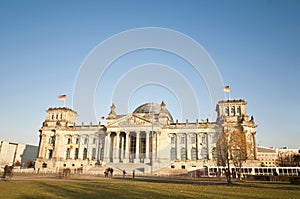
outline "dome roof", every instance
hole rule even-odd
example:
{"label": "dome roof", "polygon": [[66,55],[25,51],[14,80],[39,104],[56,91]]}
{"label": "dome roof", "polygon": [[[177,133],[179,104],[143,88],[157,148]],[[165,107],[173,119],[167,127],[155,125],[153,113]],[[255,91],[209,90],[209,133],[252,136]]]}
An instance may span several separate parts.
{"label": "dome roof", "polygon": [[[152,114],[152,113],[156,115],[158,115],[159,114],[161,109],[161,105],[160,105],[156,103],[146,103],[136,108],[133,112],[134,113],[139,113]],[[170,113],[167,109],[165,109],[171,121],[173,121],[172,115]]]}

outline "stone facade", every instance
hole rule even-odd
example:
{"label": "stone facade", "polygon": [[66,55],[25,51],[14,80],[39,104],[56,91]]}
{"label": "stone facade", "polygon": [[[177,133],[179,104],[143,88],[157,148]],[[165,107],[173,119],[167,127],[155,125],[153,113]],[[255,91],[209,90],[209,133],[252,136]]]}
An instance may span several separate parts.
{"label": "stone facade", "polygon": [[116,106],[113,104],[109,113],[106,119],[106,124],[88,125],[76,125],[77,113],[69,108],[48,108],[46,118],[40,130],[40,136],[39,153],[35,163],[36,168],[51,171],[57,171],[62,168],[83,168],[92,167],[99,164],[106,165],[113,167],[130,165],[142,168],[144,173],[148,173],[165,168],[177,168],[191,170],[202,167],[206,165],[216,165],[216,144],[220,135],[225,131],[232,131],[237,129],[245,135],[248,145],[247,151],[249,160],[256,161],[256,127],[253,117],[249,117],[246,112],[246,102],[243,100],[228,100],[219,102],[216,107],[217,115],[217,119],[214,123],[206,120],[191,122],[188,121],[181,123],[174,121],[164,102],[160,104],[152,103],[143,104],[132,113],[124,115],[117,114],[115,110]]}

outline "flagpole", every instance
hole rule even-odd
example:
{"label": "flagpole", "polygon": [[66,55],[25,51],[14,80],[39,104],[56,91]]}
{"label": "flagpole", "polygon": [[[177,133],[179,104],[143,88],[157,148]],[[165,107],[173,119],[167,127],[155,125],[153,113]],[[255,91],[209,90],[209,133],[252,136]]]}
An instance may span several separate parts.
{"label": "flagpole", "polygon": [[66,105],[66,99],[64,99],[64,102],[63,107],[67,106]]}

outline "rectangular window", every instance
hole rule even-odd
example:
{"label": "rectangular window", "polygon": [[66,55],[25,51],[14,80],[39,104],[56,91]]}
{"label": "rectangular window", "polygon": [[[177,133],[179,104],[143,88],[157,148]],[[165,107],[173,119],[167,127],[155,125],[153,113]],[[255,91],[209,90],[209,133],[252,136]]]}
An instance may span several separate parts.
{"label": "rectangular window", "polygon": [[84,138],[84,144],[87,144],[88,139],[86,138]]}
{"label": "rectangular window", "polygon": [[191,142],[192,144],[196,143],[196,139],[195,136],[192,136],[191,138]]}
{"label": "rectangular window", "polygon": [[83,155],[83,160],[87,159],[87,148],[84,148]]}
{"label": "rectangular window", "polygon": [[76,161],[78,159],[79,149],[77,147],[75,150],[75,157],[74,157]]}
{"label": "rectangular window", "polygon": [[171,148],[171,155],[170,153],[171,157],[170,156],[171,160],[172,161],[176,160],[176,150],[173,146],[173,148]]}
{"label": "rectangular window", "polygon": [[185,143],[185,137],[183,136],[181,137],[180,138],[180,143],[183,144]]}
{"label": "rectangular window", "polygon": [[49,160],[52,159],[53,154],[53,150],[51,149],[50,149],[48,154],[48,158]]}
{"label": "rectangular window", "polygon": [[231,114],[234,115],[235,115],[235,107],[231,107]]}
{"label": "rectangular window", "polygon": [[202,143],[206,143],[206,136],[204,136],[206,135],[202,136]]}
{"label": "rectangular window", "polygon": [[70,148],[67,148],[66,154],[66,158],[67,160],[70,159]]}
{"label": "rectangular window", "polygon": [[239,105],[237,109],[237,114],[240,115],[241,115],[241,107]]}
{"label": "rectangular window", "polygon": [[79,144],[79,138],[76,138],[76,144]]}
{"label": "rectangular window", "polygon": [[55,136],[52,136],[51,139],[50,144],[55,145]]}
{"label": "rectangular window", "polygon": [[93,148],[92,151],[92,160],[96,159],[96,148]]}
{"label": "rectangular window", "polygon": [[93,144],[97,143],[96,142],[96,138],[93,138]]}
{"label": "rectangular window", "polygon": [[175,137],[171,137],[171,144],[175,144]]}
{"label": "rectangular window", "polygon": [[229,108],[227,106],[225,109],[225,115],[229,115]]}
{"label": "rectangular window", "polygon": [[71,138],[68,138],[67,143],[68,144],[72,143],[71,142]]}

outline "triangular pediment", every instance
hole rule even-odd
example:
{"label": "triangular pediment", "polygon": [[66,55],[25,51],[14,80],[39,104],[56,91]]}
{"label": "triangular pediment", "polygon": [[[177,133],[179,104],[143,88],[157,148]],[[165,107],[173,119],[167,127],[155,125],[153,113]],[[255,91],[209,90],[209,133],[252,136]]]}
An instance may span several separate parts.
{"label": "triangular pediment", "polygon": [[107,127],[118,127],[135,126],[149,126],[152,124],[150,119],[149,116],[141,114],[142,115],[136,114],[129,114],[124,116],[109,122],[107,125]]}

